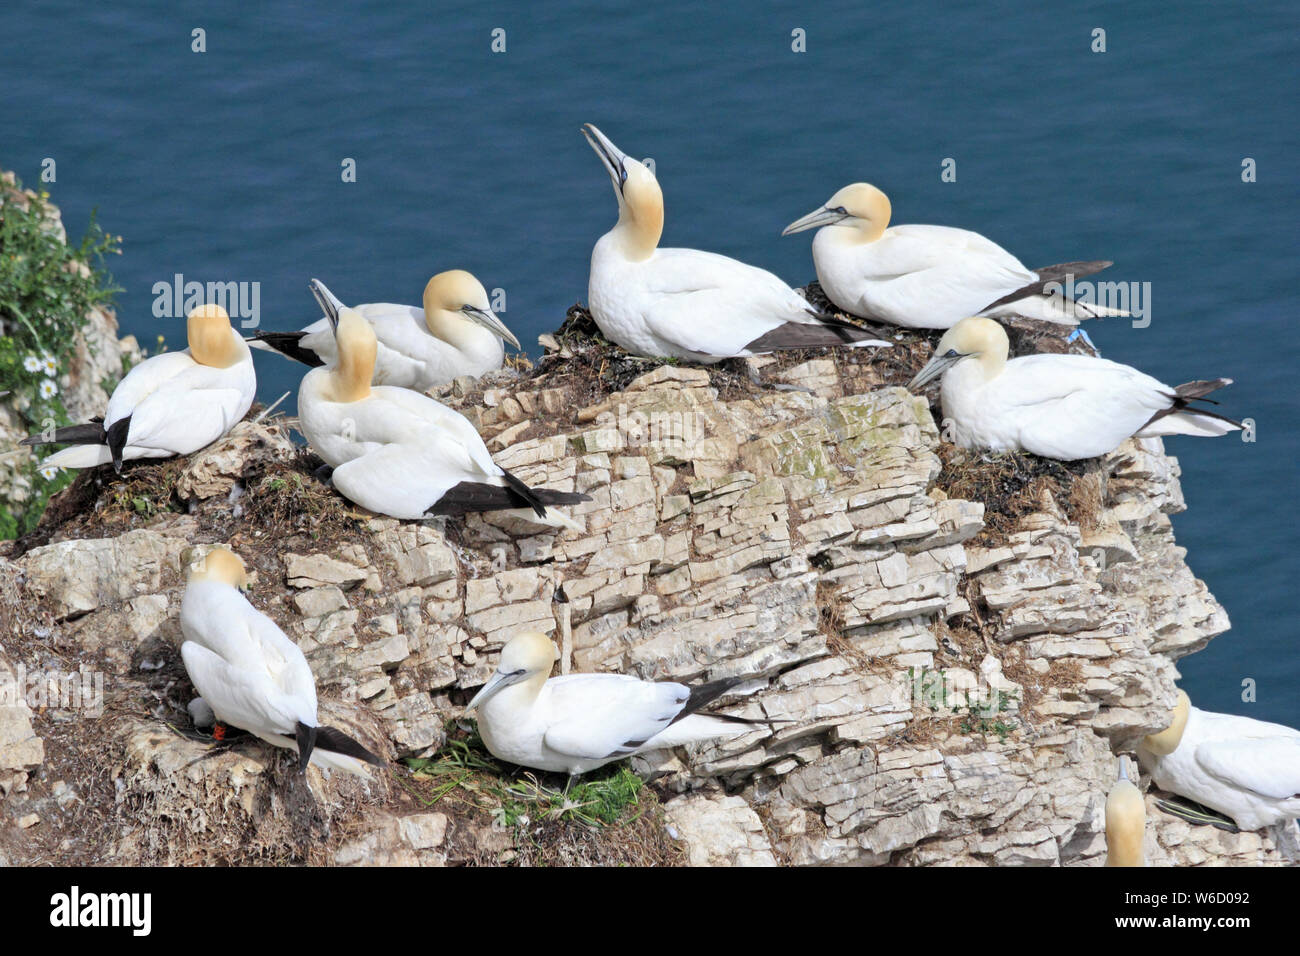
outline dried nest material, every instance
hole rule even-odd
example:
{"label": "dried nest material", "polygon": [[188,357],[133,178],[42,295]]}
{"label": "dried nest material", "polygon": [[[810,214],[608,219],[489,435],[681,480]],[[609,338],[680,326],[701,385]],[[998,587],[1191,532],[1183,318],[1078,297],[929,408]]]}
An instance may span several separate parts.
{"label": "dried nest material", "polygon": [[[294,537],[356,539],[370,516],[358,514],[344,498],[314,476],[322,461],[304,448],[296,448],[291,455],[280,452],[273,456],[250,455],[233,493],[198,502],[183,501],[176,488],[190,461],[190,456],[159,461],[141,460],[125,462],[119,475],[108,465],[82,470],[73,483],[53,498],[36,529],[8,546],[10,560],[55,539],[109,537],[152,524],[161,515],[169,512],[192,515],[198,525],[198,540],[222,540],[250,536],[281,546]],[[263,446],[252,445],[254,453]]]}
{"label": "dried nest material", "polygon": [[10,545],[7,556],[14,560],[32,549],[49,543],[56,535],[62,538],[77,538],[114,536],[147,523],[158,514],[170,511],[183,511],[184,507],[175,493],[175,485],[185,466],[185,458],[160,461],[141,460],[125,462],[121,474],[116,474],[110,464],[81,470],[71,484],[52,498],[37,527]]}
{"label": "dried nest material", "polygon": [[414,773],[399,778],[402,786],[425,807],[446,813],[454,823],[449,858],[472,865],[575,866],[661,866],[684,865],[684,850],[669,838],[658,793],[621,763],[611,764],[571,781],[561,775],[505,767],[486,752],[478,735],[452,728],[447,744],[434,757],[407,761]]}
{"label": "dried nest material", "polygon": [[597,403],[610,394],[625,389],[633,380],[663,364],[676,364],[670,360],[645,358],[632,355],[605,339],[587,310],[578,303],[569,308],[562,326],[552,335],[562,350],[544,355],[531,375],[530,385],[534,387],[561,387],[572,392],[577,408]]}
{"label": "dried nest material", "polygon": [[304,534],[313,539],[345,540],[358,534],[366,517],[359,514],[332,488],[315,477],[315,471],[324,464],[319,457],[305,448],[298,448],[291,460],[272,462],[259,479],[249,485],[241,500],[244,520],[262,532],[264,537],[282,543],[289,538]]}
{"label": "dried nest material", "polygon": [[949,497],[982,502],[985,508],[984,527],[971,543],[983,547],[992,547],[1005,542],[1017,529],[1021,518],[1043,509],[1043,494],[1047,493],[1067,514],[1074,482],[1096,465],[1093,461],[1063,462],[1019,452],[986,453],[964,449],[942,441],[937,449],[942,467],[935,485]]}

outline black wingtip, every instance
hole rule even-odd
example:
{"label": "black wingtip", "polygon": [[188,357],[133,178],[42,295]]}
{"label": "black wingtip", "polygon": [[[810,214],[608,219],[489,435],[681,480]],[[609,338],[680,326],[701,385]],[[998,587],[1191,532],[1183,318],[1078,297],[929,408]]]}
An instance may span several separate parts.
{"label": "black wingtip", "polygon": [[296,739],[300,756],[298,772],[305,773],[312,752],[316,744],[319,728],[308,726],[299,721],[296,726]]}
{"label": "black wingtip", "polygon": [[301,331],[291,332],[276,332],[263,331],[254,333],[252,339],[265,344],[282,356],[312,367],[322,367],[325,363],[315,352],[301,345],[301,339],[307,334]]}
{"label": "black wingtip", "polygon": [[336,728],[325,726],[316,727],[316,744],[319,749],[356,758],[377,767],[386,767],[386,760],[374,754],[352,738]]}

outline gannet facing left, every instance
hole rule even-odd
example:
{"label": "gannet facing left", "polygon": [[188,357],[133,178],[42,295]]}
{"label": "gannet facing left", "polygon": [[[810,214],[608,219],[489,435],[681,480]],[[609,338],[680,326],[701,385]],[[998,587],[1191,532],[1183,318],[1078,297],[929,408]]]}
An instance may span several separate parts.
{"label": "gannet facing left", "polygon": [[1239,422],[1189,404],[1232,382],[1228,379],[1197,381],[1172,388],[1133,368],[1096,357],[1070,354],[1037,354],[1008,360],[1009,342],[1005,330],[991,318],[971,317],[958,322],[941,337],[933,357],[908,385],[915,389],[942,375],[941,396],[944,418],[951,422],[953,441],[959,446],[997,451],[1017,450],[1066,461],[1106,455],[1128,438],[1176,435],[1220,436],[1243,427]]}
{"label": "gannet facing left", "polygon": [[[463,270],[448,270],[430,278],[423,293],[423,308],[389,303],[362,304],[354,307],[373,327],[378,345],[372,384],[396,386],[425,391],[463,376],[477,377],[501,367],[504,357],[503,340],[521,349],[519,341],[492,310],[487,292],[477,278]],[[337,357],[335,339],[327,318],[322,318],[297,332],[258,332],[248,342],[254,348],[275,352],[314,367],[335,364]]]}
{"label": "gannet facing left", "polygon": [[544,523],[572,525],[572,521],[545,508],[591,500],[586,495],[529,487],[495,463],[474,426],[463,416],[422,393],[406,388],[370,385],[378,346],[375,333],[361,313],[343,306],[315,279],[310,286],[329,321],[337,344],[337,364],[312,370],[303,377],[299,393],[299,428],[317,454],[333,469],[331,483],[346,498],[372,511],[405,520],[482,511],[530,509]]}
{"label": "gannet facing left", "polygon": [[1145,737],[1138,746],[1139,762],[1161,789],[1195,801],[1230,817],[1243,830],[1255,830],[1300,819],[1300,729],[1240,716],[1207,712],[1192,706],[1188,695],[1180,689],[1169,726],[1162,732]]}
{"label": "gannet facing left", "polygon": [[1120,757],[1118,779],[1109,792],[1105,806],[1105,831],[1107,850],[1105,867],[1144,867],[1145,863],[1143,847],[1146,820],[1144,799],[1140,791],[1128,778],[1124,758]]}
{"label": "gannet facing left", "polygon": [[653,358],[668,357],[706,363],[782,350],[847,345],[889,346],[887,342],[871,339],[862,328],[818,313],[807,300],[772,273],[717,254],[690,249],[658,248],[664,221],[663,196],[654,174],[644,165],[621,151],[594,125],[586,124],[582,131],[611,177],[619,209],[618,223],[595,244],[591,262],[588,301],[592,317],[607,338],[633,354]]}
{"label": "gannet facing left", "polygon": [[1125,311],[1069,300],[1064,295],[1043,294],[1046,284],[1090,275],[1112,264],[1106,261],[1064,263],[1032,272],[1006,250],[978,233],[951,227],[928,225],[889,225],[892,207],[885,193],[868,183],[854,183],[836,192],[825,205],[785,227],[782,236],[817,228],[812,254],[820,285],[831,302],[847,313],[911,328],[947,329],[961,319],[973,315],[1026,317],[1075,326],[1081,318],[1129,315]]}
{"label": "gannet facing left", "polygon": [[553,641],[541,633],[521,633],[503,646],[497,670],[466,707],[466,713],[478,710],[478,729],[489,751],[499,759],[522,766],[574,776],[637,753],[748,732],[762,722],[726,715],[703,715],[699,710],[745,679],[739,678],[716,681],[692,688],[675,682],[651,682],[620,674],[574,674],[549,677],[558,653]]}
{"label": "gannet facing left", "polygon": [[110,462],[119,473],[124,460],[168,457],[192,453],[219,439],[245,416],[255,396],[256,380],[249,348],[231,326],[227,312],[216,304],[197,307],[187,316],[187,349],[177,352],[166,352],[147,359],[130,370],[113,391],[102,420],[57,429],[52,436],[36,435],[23,440],[22,445],[70,444],[42,461],[41,467],[87,468]]}
{"label": "gannet facing left", "polygon": [[384,762],[340,730],[318,724],[315,679],[301,650],[269,617],[251,606],[239,591],[247,586],[247,574],[241,558],[222,546],[190,562],[186,589],[182,600],[180,619],[184,640],[180,649],[187,672],[202,701],[221,723],[240,728],[278,747],[299,752],[299,772],[305,771],[308,762],[369,778],[363,762],[384,766]]}

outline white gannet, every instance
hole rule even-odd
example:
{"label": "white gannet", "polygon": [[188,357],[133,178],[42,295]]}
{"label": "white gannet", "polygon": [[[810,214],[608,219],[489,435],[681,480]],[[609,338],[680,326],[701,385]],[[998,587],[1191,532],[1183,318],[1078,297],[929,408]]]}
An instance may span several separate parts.
{"label": "white gannet", "polygon": [[1105,805],[1105,831],[1107,850],[1105,867],[1144,867],[1145,863],[1143,846],[1146,820],[1145,803],[1142,794],[1127,776],[1124,758],[1120,757],[1118,779],[1109,792]]}
{"label": "white gannet", "polygon": [[725,715],[708,715],[697,712],[744,679],[719,680],[694,687],[672,682],[650,682],[620,674],[574,674],[550,678],[558,652],[552,641],[541,633],[521,633],[504,645],[496,671],[466,707],[466,713],[478,710],[478,729],[488,750],[501,760],[531,768],[574,776],[637,753],[748,732],[759,722]]}
{"label": "white gannet", "polygon": [[785,227],[782,236],[818,228],[813,244],[814,263],[821,287],[832,303],[847,313],[911,328],[945,328],[970,315],[1008,316],[1015,315],[1073,325],[1082,317],[1125,316],[1127,312],[1067,299],[1063,294],[1043,294],[1044,285],[1093,274],[1112,264],[1106,261],[1064,263],[1031,271],[1007,251],[978,233],[951,227],[928,225],[889,225],[892,207],[884,192],[867,183],[854,183],[836,192],[824,206]]}
{"label": "white gannet", "polygon": [[1186,693],[1179,690],[1170,725],[1162,732],[1145,737],[1138,746],[1139,762],[1159,788],[1199,803],[1231,818],[1242,830],[1257,830],[1300,818],[1300,730],[1241,716],[1202,711],[1192,705]]}
{"label": "white gannet", "polygon": [[191,705],[191,714],[211,712],[219,723],[240,728],[278,747],[299,752],[299,771],[305,771],[308,762],[369,778],[362,761],[383,767],[384,762],[338,729],[318,725],[315,681],[303,653],[269,617],[252,607],[239,591],[248,586],[244,564],[232,551],[219,546],[198,558],[187,555],[189,571],[181,608],[180,621],[184,639],[180,650],[187,672],[205,707]]}
{"label": "white gannet", "polygon": [[1243,428],[1239,423],[1189,403],[1231,382],[1230,378],[1191,382],[1173,388],[1131,367],[1095,357],[1069,354],[1039,354],[1008,359],[1009,342],[1005,330],[990,318],[972,317],[959,322],[942,335],[933,357],[908,385],[917,389],[942,374],[941,396],[944,417],[951,425],[955,445],[996,451],[1021,450],[1045,457],[1068,461],[1105,455],[1128,438],[1174,435],[1218,436]]}
{"label": "white gannet", "polygon": [[113,391],[102,420],[59,428],[51,436],[35,435],[20,442],[24,445],[70,444],[47,458],[40,465],[81,469],[111,462],[119,473],[124,460],[186,455],[215,442],[243,418],[255,396],[256,380],[251,355],[243,339],[234,331],[224,308],[211,304],[198,307],[187,316],[187,349],[177,352],[166,352],[149,358],[131,369]]}
{"label": "white gannet", "polygon": [[891,343],[870,339],[864,329],[818,313],[800,294],[769,272],[720,255],[690,249],[658,248],[664,222],[663,196],[654,174],[643,164],[622,152],[596,127],[587,123],[582,131],[610,174],[619,208],[618,224],[596,242],[592,255],[588,297],[592,317],[608,339],[635,355],[684,359],[704,363],[780,350],[837,345],[887,346]]}
{"label": "white gannet", "polygon": [[421,393],[406,388],[370,385],[378,345],[374,331],[362,315],[338,302],[323,285],[312,279],[312,291],[325,312],[337,344],[337,364],[312,370],[303,377],[299,392],[299,428],[317,454],[333,469],[331,482],[344,497],[372,511],[402,519],[480,511],[530,509],[542,522],[572,526],[572,521],[556,513],[553,521],[545,506],[590,501],[587,495],[531,488],[495,463],[474,426],[464,416]]}
{"label": "white gannet", "polygon": [[[454,269],[433,276],[424,287],[423,308],[387,303],[362,304],[354,307],[371,325],[379,342],[372,384],[404,387],[424,391],[465,375],[477,377],[501,367],[504,357],[503,340],[521,349],[519,341],[492,310],[486,290],[471,273]],[[252,347],[281,354],[314,367],[334,364],[338,354],[329,321],[323,318],[296,332],[258,332],[248,342]]]}

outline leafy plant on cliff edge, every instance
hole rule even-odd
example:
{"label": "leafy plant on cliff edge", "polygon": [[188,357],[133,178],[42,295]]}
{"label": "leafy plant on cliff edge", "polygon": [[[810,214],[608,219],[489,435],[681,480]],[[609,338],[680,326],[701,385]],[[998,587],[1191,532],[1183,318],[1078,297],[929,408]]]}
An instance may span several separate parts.
{"label": "leafy plant on cliff edge", "polygon": [[[93,307],[110,304],[118,289],[103,264],[105,256],[120,253],[121,237],[105,233],[92,216],[85,234],[76,246],[65,244],[58,226],[58,213],[45,191],[25,190],[15,178],[7,175],[0,183],[0,392],[8,392],[0,400],[14,410],[29,433],[70,423],[60,393],[62,377],[68,373],[78,332]],[[35,526],[50,496],[69,483],[76,472],[40,471],[36,456],[11,455],[0,457],[3,485],[10,489],[10,499],[0,506],[0,539],[17,537]]]}

